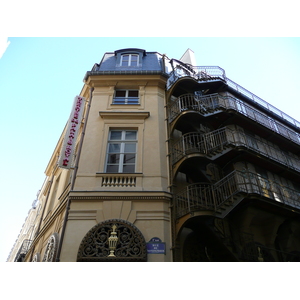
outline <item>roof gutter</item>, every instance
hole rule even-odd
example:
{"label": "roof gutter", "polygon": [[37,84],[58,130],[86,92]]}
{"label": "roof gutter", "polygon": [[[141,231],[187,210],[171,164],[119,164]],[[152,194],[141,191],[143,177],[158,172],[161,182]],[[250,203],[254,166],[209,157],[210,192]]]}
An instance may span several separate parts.
{"label": "roof gutter", "polygon": [[118,71],[90,71],[86,72],[85,76],[83,80],[83,81],[87,81],[88,77],[91,76],[110,75],[161,75],[167,78],[169,77],[169,73],[168,75],[166,72],[158,70],[120,70]]}

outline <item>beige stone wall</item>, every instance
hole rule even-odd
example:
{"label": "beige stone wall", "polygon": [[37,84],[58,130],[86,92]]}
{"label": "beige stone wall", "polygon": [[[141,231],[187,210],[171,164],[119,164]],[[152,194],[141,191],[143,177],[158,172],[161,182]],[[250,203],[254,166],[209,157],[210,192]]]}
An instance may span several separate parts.
{"label": "beige stone wall", "polygon": [[76,261],[77,257],[77,253],[81,242],[84,237],[92,227],[101,222],[111,219],[119,219],[127,221],[136,226],[141,231],[147,243],[152,237],[159,237],[162,241],[166,243],[166,255],[158,254],[148,255],[148,261],[170,261],[171,257],[170,246],[171,242],[170,238],[170,217],[168,201],[161,202],[156,200],[148,201],[116,201],[112,200],[106,201],[83,201],[77,200],[72,203],[69,215],[63,247],[61,257],[61,261]]}
{"label": "beige stone wall", "polygon": [[[63,132],[53,152],[45,172],[47,177],[40,194],[42,206],[35,224],[36,230],[39,226],[39,233],[34,239],[32,246],[26,257],[26,261],[31,261],[37,253],[43,261],[49,238],[54,234],[58,234],[59,241],[63,241],[60,258],[62,262],[76,261],[78,249],[83,238],[93,226],[106,220],[117,219],[127,221],[136,226],[147,243],[152,237],[157,237],[166,243],[166,254],[148,254],[148,261],[171,261],[171,227],[167,140],[165,108],[165,78],[158,75],[128,76],[99,76],[89,77],[89,82],[83,87],[81,95],[87,99],[85,107],[85,113],[90,102],[89,88],[94,87],[93,96],[88,117],[77,174],[73,191],[69,193],[70,187],[75,171],[57,168],[57,163],[64,136]],[[110,129],[134,129],[138,131],[136,165],[136,172],[131,174],[108,174],[104,172],[106,156],[106,146]],[[114,89],[139,89],[140,105],[112,105]],[[67,201],[71,203],[64,235],[63,230]],[[77,152],[79,148],[82,130],[87,119],[85,114],[77,142]]]}
{"label": "beige stone wall", "polygon": [[[81,155],[75,189],[98,190],[103,187],[101,173],[104,173],[107,140],[110,129],[133,129],[138,130],[138,144],[136,171],[137,175],[137,183],[134,190],[167,190],[168,186],[167,155],[166,143],[167,137],[166,135],[164,90],[159,85],[158,77],[155,78],[154,84],[151,80],[151,77],[136,83],[137,79],[133,76],[134,84],[133,86],[126,76],[126,82],[121,84],[122,77],[118,78],[115,82],[109,82],[110,84],[114,83],[117,85],[102,86],[94,88],[93,97]],[[136,88],[140,90],[141,105],[111,105],[112,101],[114,88]]]}
{"label": "beige stone wall", "polygon": [[[160,254],[148,254],[148,261],[171,261],[171,225],[168,183],[167,137],[165,119],[165,106],[164,79],[159,76],[126,76],[101,77],[92,78],[90,84],[94,86],[92,102],[84,139],[74,191],[71,195],[71,203],[61,256],[61,261],[76,261],[78,249],[83,238],[92,227],[103,221],[111,219],[120,219],[130,222],[140,230],[147,242],[154,237],[159,237],[166,245],[166,255]],[[138,131],[136,173],[128,174],[108,174],[104,172],[108,135],[110,129],[134,129]],[[139,89],[140,105],[112,105],[113,96],[115,88]]]}

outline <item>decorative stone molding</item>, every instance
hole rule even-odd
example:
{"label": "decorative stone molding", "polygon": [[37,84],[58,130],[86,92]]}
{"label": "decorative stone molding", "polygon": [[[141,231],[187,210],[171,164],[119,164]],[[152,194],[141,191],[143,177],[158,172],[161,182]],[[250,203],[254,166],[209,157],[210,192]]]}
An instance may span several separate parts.
{"label": "decorative stone molding", "polygon": [[102,118],[111,119],[131,119],[129,120],[136,119],[145,119],[149,117],[150,116],[150,112],[137,112],[135,111],[131,112],[115,111],[113,112],[109,111],[100,111],[99,114]]}
{"label": "decorative stone molding", "polygon": [[53,233],[49,239],[47,244],[45,253],[43,258],[43,262],[55,262],[57,251],[58,244],[59,238],[57,233]]}
{"label": "decorative stone molding", "polygon": [[40,262],[41,260],[41,258],[40,253],[37,252],[34,256],[32,260],[32,262]]}
{"label": "decorative stone molding", "polygon": [[147,262],[147,252],[145,239],[139,229],[128,221],[117,219],[109,219],[98,224],[91,229],[84,237],[80,245],[77,257],[77,261],[82,262],[95,262],[124,261],[132,262],[135,261]]}
{"label": "decorative stone molding", "polygon": [[171,199],[171,197],[159,196],[119,196],[115,195],[117,196],[70,196],[70,198],[73,202],[73,200],[78,200],[82,201],[87,200],[93,200],[108,201],[112,200],[121,201],[150,201],[148,200],[155,201],[168,201],[168,203]]}

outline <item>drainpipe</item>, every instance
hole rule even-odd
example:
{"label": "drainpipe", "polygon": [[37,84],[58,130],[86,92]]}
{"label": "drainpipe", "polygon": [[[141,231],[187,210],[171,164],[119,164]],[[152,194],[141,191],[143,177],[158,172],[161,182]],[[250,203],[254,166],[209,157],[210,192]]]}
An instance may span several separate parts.
{"label": "drainpipe", "polygon": [[[72,192],[74,188],[79,163],[80,157],[81,152],[87,124],[89,114],[92,100],[92,95],[94,88],[90,88],[90,99],[88,102],[86,114],[85,119],[85,121],[81,135],[81,138],[75,163],[73,174],[71,181],[70,192]],[[68,203],[67,201],[65,216],[60,239],[57,251],[56,262],[60,262],[60,257],[63,241],[67,223],[69,212],[71,201],[69,195],[68,199]]]}
{"label": "drainpipe", "polygon": [[164,53],[162,56],[162,72],[164,73],[168,73],[166,71],[165,60],[166,56]]}

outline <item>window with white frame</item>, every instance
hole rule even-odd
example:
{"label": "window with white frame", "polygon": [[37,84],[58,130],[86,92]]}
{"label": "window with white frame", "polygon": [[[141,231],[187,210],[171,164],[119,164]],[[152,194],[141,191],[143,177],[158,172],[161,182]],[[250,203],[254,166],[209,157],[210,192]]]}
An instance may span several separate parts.
{"label": "window with white frame", "polygon": [[108,173],[135,173],[136,158],[137,136],[137,130],[110,130],[109,135],[107,149],[106,162],[106,166],[105,171]]}
{"label": "window with white frame", "polygon": [[139,104],[139,91],[137,90],[116,90],[115,93],[113,100],[113,104],[126,104],[130,105]]}
{"label": "window with white frame", "polygon": [[121,57],[121,63],[120,65],[122,66],[137,67],[139,63],[139,55],[137,54],[123,54]]}

